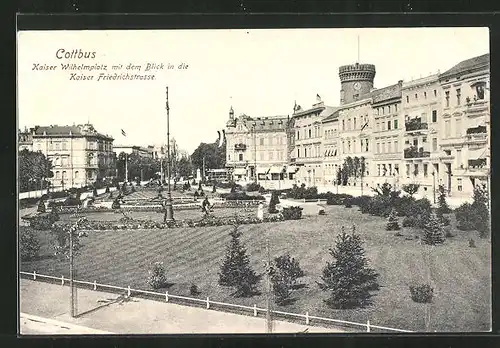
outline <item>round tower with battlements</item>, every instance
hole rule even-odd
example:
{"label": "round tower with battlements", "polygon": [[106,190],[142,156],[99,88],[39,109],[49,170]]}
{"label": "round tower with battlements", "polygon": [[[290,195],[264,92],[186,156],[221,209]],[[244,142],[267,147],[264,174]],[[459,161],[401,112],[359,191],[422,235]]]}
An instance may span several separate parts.
{"label": "round tower with battlements", "polygon": [[341,82],[340,103],[341,105],[353,102],[362,99],[363,96],[369,94],[373,88],[375,75],[376,74],[375,65],[371,64],[362,64],[356,63],[354,64],[341,66],[339,69],[339,75]]}

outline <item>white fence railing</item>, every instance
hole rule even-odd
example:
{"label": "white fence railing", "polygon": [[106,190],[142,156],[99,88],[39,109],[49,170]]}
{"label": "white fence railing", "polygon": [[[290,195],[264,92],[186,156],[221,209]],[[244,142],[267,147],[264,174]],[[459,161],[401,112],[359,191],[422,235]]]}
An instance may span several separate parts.
{"label": "white fence railing", "polygon": [[[134,289],[130,287],[122,287],[86,281],[74,280],[74,284],[81,284],[91,286],[94,291],[98,289],[110,289],[126,291],[128,297],[132,293],[150,295],[156,297],[161,298],[168,303],[171,299],[175,299],[185,301],[189,303],[194,303],[201,304],[209,310],[211,305],[216,305],[222,307],[240,309],[253,314],[256,318],[259,313],[266,313],[268,309],[256,307],[257,305],[251,306],[247,306],[227,303],[210,300],[210,298],[202,299],[169,294],[168,291],[161,293],[153,291]],[[271,313],[282,316],[286,319],[292,318],[304,320],[306,325],[310,325],[311,319],[319,323],[361,328],[366,332],[370,332],[374,329],[392,332],[409,333],[413,331],[374,325],[370,324],[369,320],[365,323],[360,323],[316,316],[312,316],[307,312],[304,314],[291,313],[280,311],[276,311],[272,310]],[[54,280],[58,282],[62,285],[69,284],[69,280],[63,276],[59,277],[45,275],[34,272],[26,272],[20,271],[21,275],[30,276],[34,281],[38,278]]]}

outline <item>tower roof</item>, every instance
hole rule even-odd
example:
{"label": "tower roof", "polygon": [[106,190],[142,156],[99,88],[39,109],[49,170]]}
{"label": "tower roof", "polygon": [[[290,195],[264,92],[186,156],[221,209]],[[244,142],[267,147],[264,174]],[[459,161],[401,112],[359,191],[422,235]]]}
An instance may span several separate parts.
{"label": "tower roof", "polygon": [[371,64],[366,64],[354,63],[356,64],[344,65],[339,67],[339,75],[341,82],[353,81],[364,80],[368,80],[373,81],[376,73],[375,65]]}

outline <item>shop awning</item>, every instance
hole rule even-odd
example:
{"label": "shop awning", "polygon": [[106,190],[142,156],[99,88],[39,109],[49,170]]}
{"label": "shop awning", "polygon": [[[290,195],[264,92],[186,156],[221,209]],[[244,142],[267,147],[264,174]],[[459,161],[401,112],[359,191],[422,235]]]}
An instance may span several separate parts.
{"label": "shop awning", "polygon": [[295,173],[297,172],[299,168],[296,166],[289,166],[287,169],[287,173]]}
{"label": "shop awning", "polygon": [[279,174],[283,172],[283,166],[272,166],[270,169],[270,173],[273,174]]}
{"label": "shop awning", "polygon": [[233,175],[246,175],[246,171],[247,172],[245,168],[235,168],[233,172]]}
{"label": "shop awning", "polygon": [[268,172],[270,168],[268,167],[258,167],[257,169],[257,173],[260,174],[264,174],[268,173]]}

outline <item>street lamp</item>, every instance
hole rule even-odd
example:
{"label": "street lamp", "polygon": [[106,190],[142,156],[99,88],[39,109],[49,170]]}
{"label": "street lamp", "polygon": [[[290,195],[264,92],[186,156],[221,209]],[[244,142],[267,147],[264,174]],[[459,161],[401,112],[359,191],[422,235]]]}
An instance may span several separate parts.
{"label": "street lamp", "polygon": [[436,175],[435,171],[432,172],[433,180],[433,201],[435,205],[436,203]]}
{"label": "street lamp", "polygon": [[166,99],[167,121],[167,157],[168,155],[167,162],[168,181],[167,188],[168,186],[167,197],[165,207],[165,211],[164,222],[170,222],[174,221],[173,213],[173,209],[171,193],[171,187],[170,183],[171,175],[171,155],[170,150],[169,127],[169,113],[168,90],[168,85],[166,88]]}

